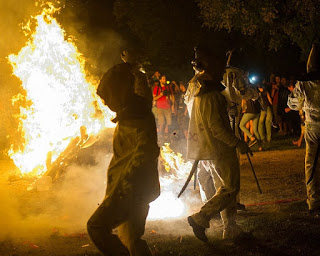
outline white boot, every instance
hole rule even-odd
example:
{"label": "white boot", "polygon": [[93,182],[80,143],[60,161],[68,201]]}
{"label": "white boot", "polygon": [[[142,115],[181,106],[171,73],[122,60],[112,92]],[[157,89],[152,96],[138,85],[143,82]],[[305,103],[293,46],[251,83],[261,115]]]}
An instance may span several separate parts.
{"label": "white boot", "polygon": [[228,226],[224,228],[223,235],[223,239],[228,239],[232,240],[236,238],[243,233],[243,231],[241,227],[236,224],[230,226]]}

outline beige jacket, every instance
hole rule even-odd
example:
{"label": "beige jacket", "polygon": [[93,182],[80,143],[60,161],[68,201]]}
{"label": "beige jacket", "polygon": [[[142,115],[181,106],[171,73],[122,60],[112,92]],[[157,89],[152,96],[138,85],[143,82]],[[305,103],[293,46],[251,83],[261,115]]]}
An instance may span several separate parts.
{"label": "beige jacket", "polygon": [[233,133],[231,128],[226,106],[227,106],[226,100],[218,90],[202,94],[194,98],[194,101],[189,125],[188,144],[188,151],[187,155],[189,159],[204,160],[209,160],[220,159],[225,154],[227,154],[235,150],[235,147],[239,140]]}

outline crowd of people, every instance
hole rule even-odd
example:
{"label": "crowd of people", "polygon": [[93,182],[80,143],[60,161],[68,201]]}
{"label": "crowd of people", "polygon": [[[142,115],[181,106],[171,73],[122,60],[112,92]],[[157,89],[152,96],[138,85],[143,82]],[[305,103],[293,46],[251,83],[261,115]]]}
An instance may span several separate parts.
{"label": "crowd of people", "polygon": [[[289,94],[294,90],[296,81],[291,76],[288,80],[286,76],[271,74],[270,80],[263,79],[254,83],[249,83],[251,87],[257,91],[259,95],[258,100],[250,99],[246,100],[242,98],[241,107],[241,111],[238,124],[241,131],[241,134],[250,147],[257,145],[257,150],[265,150],[270,148],[272,138],[286,136],[295,136],[299,138],[291,143],[300,147],[303,141],[304,123],[304,115],[303,111],[298,112],[290,109],[287,104]],[[184,102],[184,97],[187,89],[184,82],[168,81],[166,77],[157,70],[150,79],[153,95],[153,112],[156,117],[159,140],[161,142],[172,142],[173,139],[187,139],[188,135],[189,116],[186,104]]]}
{"label": "crowd of people", "polygon": [[186,86],[182,81],[178,82],[174,81],[168,81],[165,75],[161,75],[157,70],[152,77],[151,81],[153,96],[153,112],[156,118],[157,122],[159,140],[163,142],[168,142],[173,139],[172,137],[183,139],[187,139],[188,134],[188,130],[189,118],[187,108],[184,102],[184,96],[186,92]]}

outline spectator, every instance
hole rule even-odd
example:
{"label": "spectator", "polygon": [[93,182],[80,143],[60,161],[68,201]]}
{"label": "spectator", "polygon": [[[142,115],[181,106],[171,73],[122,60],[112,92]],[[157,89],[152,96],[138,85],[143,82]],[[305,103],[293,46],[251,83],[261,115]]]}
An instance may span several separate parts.
{"label": "spectator", "polygon": [[[155,117],[155,118],[157,122],[157,111],[156,102],[154,99],[153,102],[152,111]],[[159,80],[155,80],[152,86],[152,93],[156,87],[157,88],[158,88],[160,84]]]}
{"label": "spectator", "polygon": [[285,109],[287,108],[287,104],[288,96],[290,93],[289,89],[288,91],[288,86],[286,77],[282,76],[284,77],[281,77],[278,95],[278,102],[277,113],[280,118],[279,121],[279,135],[287,135],[290,130],[288,127],[287,117],[285,114]]}
{"label": "spectator", "polygon": [[[242,131],[248,136],[250,140],[249,145],[250,148],[258,142],[259,144],[259,150],[262,150],[261,145],[261,139],[258,130],[258,125],[260,109],[260,105],[258,100],[242,100],[242,103],[243,115],[239,126]],[[246,125],[251,119],[253,122],[253,129],[254,135],[252,135],[248,129],[247,130]]]}
{"label": "spectator", "polygon": [[[296,111],[291,110],[287,104],[287,101],[286,103],[285,113],[283,116],[283,120],[287,126],[287,132],[290,133],[296,133],[296,134],[300,133],[300,129],[299,125],[296,125],[300,123],[299,120],[299,113]],[[288,87],[287,89],[288,89],[289,94],[294,90],[295,86],[295,85],[291,83]],[[287,100],[288,102],[288,98],[287,96]]]}
{"label": "spectator", "polygon": [[169,85],[170,88],[172,92],[174,99],[174,104],[172,110],[172,111],[175,117],[177,114],[177,112],[178,102],[177,102],[180,95],[180,89],[176,82],[175,81],[171,81]]}
{"label": "spectator", "polygon": [[271,86],[271,94],[270,94],[272,101],[273,118],[273,122],[274,126],[278,128],[279,126],[280,121],[280,117],[279,117],[277,109],[278,107],[278,96],[280,84],[281,79],[280,76],[276,75],[275,77],[275,81]]}
{"label": "spectator", "polygon": [[261,106],[261,110],[259,119],[259,123],[258,128],[259,134],[263,143],[268,143],[268,145],[271,141],[272,120],[272,101],[271,97],[269,93],[266,89],[265,83],[263,81],[262,84],[258,86],[259,92],[259,101]]}
{"label": "spectator", "polygon": [[181,82],[180,81],[179,90],[179,95],[176,102],[177,102],[177,118],[179,129],[179,131],[183,133],[185,139],[187,139],[188,133],[188,128],[189,118],[186,104],[184,102],[184,98],[186,91],[185,85]]}
{"label": "spectator", "polygon": [[169,127],[172,123],[172,109],[174,104],[174,100],[173,93],[169,86],[167,84],[166,77],[167,76],[163,75],[160,78],[160,85],[156,86],[153,91],[153,99],[156,103],[156,106],[157,110],[156,110],[159,128],[159,132],[160,136],[165,135],[163,136],[168,139]]}

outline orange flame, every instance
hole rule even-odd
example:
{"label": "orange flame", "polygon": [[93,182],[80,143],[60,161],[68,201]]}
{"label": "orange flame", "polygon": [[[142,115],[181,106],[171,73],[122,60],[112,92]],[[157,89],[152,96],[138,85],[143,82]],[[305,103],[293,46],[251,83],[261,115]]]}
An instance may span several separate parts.
{"label": "orange flame", "polygon": [[[48,3],[48,7],[44,8],[41,14],[32,18],[36,23],[36,29],[26,44],[17,55],[13,54],[7,57],[13,68],[13,73],[22,81],[21,85],[26,92],[26,101],[31,103],[26,107],[20,107],[20,128],[25,140],[23,149],[14,152],[12,145],[9,151],[9,155],[20,170],[22,174],[29,173],[36,175],[40,175],[46,171],[49,162],[55,161],[58,157],[76,137],[80,138],[79,143],[84,143],[92,135],[97,135],[102,128],[114,126],[110,120],[114,117],[114,113],[104,106],[100,99],[96,94],[96,86],[88,82],[84,69],[85,60],[70,39],[65,40],[65,32],[53,16],[59,9]],[[12,100],[13,104],[18,104],[23,96],[17,95]],[[25,32],[31,31],[30,27],[31,21],[24,28]]]}
{"label": "orange flame", "polygon": [[176,218],[185,215],[187,210],[185,205],[182,200],[177,198],[179,188],[176,184],[172,186],[173,182],[182,181],[184,182],[191,170],[192,166],[191,162],[185,162],[182,157],[181,153],[175,153],[170,147],[170,143],[165,143],[161,149],[160,156],[164,161],[164,165],[167,172],[172,171],[169,175],[167,175],[160,177],[161,193],[158,199],[150,204],[150,209],[148,217],[149,219],[153,219]]}

